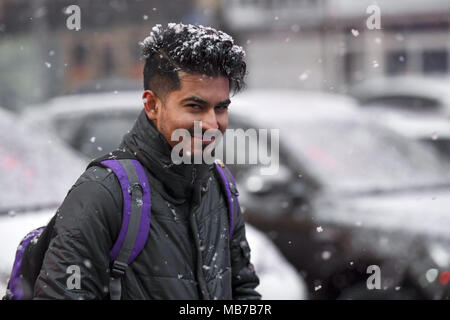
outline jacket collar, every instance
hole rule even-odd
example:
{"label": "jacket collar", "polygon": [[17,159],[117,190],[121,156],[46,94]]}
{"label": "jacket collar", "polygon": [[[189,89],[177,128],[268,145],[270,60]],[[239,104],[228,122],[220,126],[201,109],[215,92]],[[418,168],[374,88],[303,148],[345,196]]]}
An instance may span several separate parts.
{"label": "jacket collar", "polygon": [[163,135],[157,129],[152,120],[149,119],[143,109],[139,115],[132,129],[124,137],[121,145],[129,148],[136,157],[158,180],[162,185],[164,190],[161,190],[166,199],[177,204],[180,204],[190,200],[195,189],[199,189],[206,181],[210,176],[213,169],[213,165],[201,164],[174,164],[171,159],[171,147]]}

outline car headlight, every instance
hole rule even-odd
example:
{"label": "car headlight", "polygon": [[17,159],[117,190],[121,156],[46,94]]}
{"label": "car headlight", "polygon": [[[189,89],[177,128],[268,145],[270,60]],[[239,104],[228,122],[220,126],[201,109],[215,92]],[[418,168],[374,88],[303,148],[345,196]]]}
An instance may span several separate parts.
{"label": "car headlight", "polygon": [[442,244],[438,243],[432,243],[429,247],[430,255],[433,260],[436,264],[438,266],[441,268],[445,268],[449,266],[450,262],[450,258],[449,249],[443,246]]}

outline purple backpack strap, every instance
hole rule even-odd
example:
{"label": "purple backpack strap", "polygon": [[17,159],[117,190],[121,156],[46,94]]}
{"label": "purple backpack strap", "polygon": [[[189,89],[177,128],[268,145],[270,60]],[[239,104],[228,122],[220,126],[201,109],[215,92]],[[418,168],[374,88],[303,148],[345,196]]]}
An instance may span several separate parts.
{"label": "purple backpack strap", "polygon": [[121,278],[124,274],[129,264],[131,264],[144,247],[147,241],[150,229],[151,207],[151,203],[150,186],[144,169],[138,160],[131,159],[124,159],[120,160],[107,160],[101,161],[102,165],[112,170],[117,177],[121,186],[123,198],[123,216],[121,229],[118,238],[110,252],[111,269],[110,296],[112,300],[119,300],[121,296]]}
{"label": "purple backpack strap", "polygon": [[233,233],[234,217],[238,210],[239,206],[238,198],[239,194],[237,190],[236,183],[229,169],[224,165],[222,161],[216,159],[215,166],[217,170],[222,181],[227,198],[228,203],[229,219],[229,239],[231,240]]}
{"label": "purple backpack strap", "polygon": [[41,227],[28,233],[21,242],[17,250],[15,259],[8,287],[11,295],[10,299],[15,300],[30,299],[32,298],[25,295],[23,291],[22,268],[22,260],[24,252],[28,245],[41,234],[45,227]]}

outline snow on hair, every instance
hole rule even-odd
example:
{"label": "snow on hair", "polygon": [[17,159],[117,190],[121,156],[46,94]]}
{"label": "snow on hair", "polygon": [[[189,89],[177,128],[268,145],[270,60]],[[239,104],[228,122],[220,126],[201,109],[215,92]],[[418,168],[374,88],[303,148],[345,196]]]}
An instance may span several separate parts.
{"label": "snow on hair", "polygon": [[166,66],[161,66],[160,69],[166,69],[168,65],[172,71],[177,70],[184,70],[188,72],[196,72],[212,76],[224,76],[229,79],[234,89],[239,91],[243,85],[243,80],[246,70],[246,65],[243,60],[245,56],[245,52],[243,48],[235,44],[233,38],[224,32],[210,27],[205,27],[201,25],[197,25],[177,23],[169,23],[166,28],[159,24],[155,25],[149,35],[140,43],[143,58],[147,60],[156,58],[157,59],[166,60],[160,62]]}

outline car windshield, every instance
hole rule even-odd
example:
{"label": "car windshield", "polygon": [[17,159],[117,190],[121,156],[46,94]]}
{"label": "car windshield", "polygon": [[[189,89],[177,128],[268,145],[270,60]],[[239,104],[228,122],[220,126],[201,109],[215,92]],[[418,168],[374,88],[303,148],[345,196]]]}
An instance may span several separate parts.
{"label": "car windshield", "polygon": [[441,184],[450,183],[450,166],[438,156],[437,152],[432,148],[402,137],[384,128],[355,121],[314,121],[288,126],[288,131],[282,130],[279,134],[287,133],[292,148],[298,157],[310,168],[323,184],[334,189],[344,191],[361,192],[373,190],[388,190],[427,187]]}
{"label": "car windshield", "polygon": [[90,158],[96,158],[117,148],[122,140],[123,136],[130,131],[137,117],[136,112],[124,112],[108,116],[85,118],[80,131],[75,138],[73,136],[72,146]]}
{"label": "car windshield", "polygon": [[63,200],[69,189],[74,183],[87,164],[48,136],[43,136],[35,132],[30,131],[22,126],[9,114],[1,112],[0,117],[0,194],[0,214],[38,209],[57,205]]}

